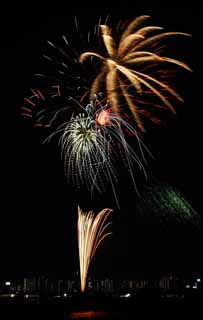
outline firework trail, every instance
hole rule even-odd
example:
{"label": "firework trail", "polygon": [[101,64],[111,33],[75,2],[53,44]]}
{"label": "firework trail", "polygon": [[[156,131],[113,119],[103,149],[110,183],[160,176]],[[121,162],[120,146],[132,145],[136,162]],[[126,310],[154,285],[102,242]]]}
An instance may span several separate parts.
{"label": "firework trail", "polygon": [[[82,185],[89,190],[91,195],[97,190],[100,194],[104,190],[107,182],[111,186],[116,202],[119,208],[119,203],[116,192],[116,183],[118,182],[117,173],[114,164],[119,161],[123,163],[126,173],[129,174],[135,190],[138,192],[133,169],[136,165],[143,173],[146,180],[147,176],[145,169],[146,162],[145,153],[152,155],[145,145],[137,132],[131,124],[114,114],[108,104],[103,104],[96,100],[95,102],[83,109],[83,113],[74,116],[66,123],[61,126],[52,134],[47,138],[48,142],[56,134],[62,132],[59,142],[61,146],[62,154],[64,161],[64,168],[66,176],[72,181],[74,185],[78,188]],[[133,137],[133,146],[129,144],[126,135]]]}
{"label": "firework trail", "polygon": [[[80,23],[75,16],[74,21],[75,26],[72,31],[66,32],[61,36],[56,39],[51,40],[47,40],[45,50],[42,54],[40,65],[40,72],[36,72],[34,75],[33,83],[36,83],[36,88],[43,88],[43,95],[55,96],[60,96],[67,100],[70,96],[79,101],[83,96],[87,94],[90,88],[92,79],[97,68],[91,68],[81,65],[79,61],[80,54],[85,50],[87,50],[91,44],[92,48],[95,49],[100,46],[99,31],[99,26],[102,21],[101,16],[92,30],[85,33],[80,27]],[[108,15],[103,21],[107,24]]]}
{"label": "firework trail", "polygon": [[81,105],[79,109],[78,103],[73,104],[71,96],[61,95],[61,89],[60,85],[52,87],[47,87],[46,90],[36,89],[31,89],[31,94],[27,97],[24,98],[24,103],[21,109],[21,114],[27,119],[31,121],[34,127],[44,127],[51,128],[52,131],[55,131],[55,129],[69,119],[70,119],[73,112],[76,112],[81,109]]}
{"label": "firework trail", "polygon": [[[90,102],[94,95],[101,91],[106,91],[106,95],[110,102],[115,113],[119,115],[123,113],[124,106],[127,105],[136,122],[138,128],[142,133],[144,130],[143,116],[148,118],[153,121],[157,122],[156,117],[153,117],[147,107],[147,97],[150,97],[151,101],[156,97],[161,105],[157,105],[156,99],[151,104],[156,105],[160,108],[166,107],[175,114],[175,110],[170,100],[174,98],[180,101],[183,101],[179,94],[167,83],[167,75],[170,79],[170,68],[168,71],[167,66],[177,66],[189,71],[192,71],[184,62],[165,56],[161,54],[164,49],[162,42],[171,37],[184,36],[190,36],[189,34],[178,32],[162,32],[162,27],[152,26],[144,26],[149,18],[149,16],[139,16],[131,22],[123,32],[115,35],[120,40],[116,42],[112,34],[111,29],[106,25],[100,25],[102,39],[105,46],[106,52],[105,56],[96,52],[85,52],[80,55],[80,62],[83,63],[89,58],[93,57],[101,61],[100,73],[96,77],[91,87],[90,94]],[[139,107],[140,103],[145,106],[144,111]]]}
{"label": "firework trail", "polygon": [[[107,182],[111,186],[118,208],[119,206],[119,201],[116,193],[117,173],[114,167],[114,163],[118,161],[123,162],[126,172],[130,175],[134,188],[138,192],[133,170],[135,163],[143,173],[145,178],[147,178],[144,164],[146,164],[145,151],[151,155],[150,151],[146,147],[133,126],[122,118],[116,116],[112,111],[110,105],[100,103],[98,99],[85,107],[83,109],[81,105],[82,112],[77,115],[73,115],[70,120],[59,126],[45,141],[50,141],[56,135],[60,136],[59,142],[61,146],[62,154],[64,161],[64,170],[66,175],[76,188],[84,186],[92,195],[96,189],[100,194],[104,190]],[[135,151],[135,142],[133,147],[127,142],[126,135],[131,135],[136,141],[138,152]]]}
{"label": "firework trail", "polygon": [[87,277],[90,264],[98,248],[104,239],[108,236],[112,234],[112,232],[108,231],[108,227],[109,227],[111,223],[105,223],[112,210],[107,208],[102,210],[95,217],[95,213],[92,211],[85,213],[78,207],[78,242],[79,256],[80,270],[81,288],[81,292],[85,291]]}
{"label": "firework trail", "polygon": [[[146,168],[147,163],[146,159],[146,155],[153,156],[143,142],[142,139],[129,118],[122,118],[114,113],[111,106],[104,98],[95,96],[93,101],[89,104],[84,106],[71,97],[65,100],[59,94],[61,88],[55,88],[55,90],[50,92],[48,96],[44,96],[40,90],[32,90],[32,95],[24,99],[30,106],[30,113],[28,108],[24,108],[23,112],[31,119],[36,127],[47,127],[51,130],[44,142],[49,142],[56,137],[61,148],[61,154],[64,164],[64,172],[70,183],[78,190],[84,187],[92,197],[95,192],[102,193],[108,184],[110,186],[116,203],[119,209],[119,203],[117,195],[116,185],[118,185],[118,175],[114,164],[120,164],[130,178],[137,193],[139,194],[135,177],[135,168],[142,172],[145,179],[147,179]],[[55,105],[57,101],[60,105]]]}

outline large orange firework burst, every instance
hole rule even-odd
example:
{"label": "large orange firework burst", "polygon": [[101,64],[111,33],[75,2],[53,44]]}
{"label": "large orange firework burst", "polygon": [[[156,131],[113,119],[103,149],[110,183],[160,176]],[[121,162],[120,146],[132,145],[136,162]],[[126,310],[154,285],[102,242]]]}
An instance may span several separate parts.
{"label": "large orange firework burst", "polygon": [[[116,41],[112,35],[111,29],[106,25],[100,25],[101,34],[107,54],[105,57],[99,53],[93,52],[85,52],[80,55],[80,62],[83,63],[87,58],[94,57],[100,59],[102,63],[100,72],[93,81],[90,91],[90,100],[94,100],[94,95],[97,94],[105,88],[107,97],[109,100],[115,113],[119,116],[122,112],[123,106],[127,105],[135,120],[140,132],[144,132],[143,115],[153,121],[157,120],[146,107],[146,96],[150,95],[151,99],[157,99],[156,103],[152,100],[154,106],[161,108],[166,108],[175,113],[171,100],[174,98],[180,101],[184,101],[165,79],[167,72],[167,66],[177,66],[186,70],[191,71],[187,64],[183,62],[160,54],[164,48],[162,44],[163,40],[171,37],[180,36],[190,36],[189,34],[180,32],[163,32],[161,27],[155,26],[145,26],[149,16],[139,16],[131,22],[119,37],[119,41]],[[140,102],[145,104],[145,110],[141,110],[140,106]],[[118,38],[118,33],[115,37]]]}

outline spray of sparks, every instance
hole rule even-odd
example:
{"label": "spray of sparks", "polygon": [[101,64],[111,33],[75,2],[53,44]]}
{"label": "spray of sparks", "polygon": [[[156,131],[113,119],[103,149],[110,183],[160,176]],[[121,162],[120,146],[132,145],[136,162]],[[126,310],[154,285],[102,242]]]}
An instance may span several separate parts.
{"label": "spray of sparks", "polygon": [[95,217],[95,212],[91,211],[87,213],[82,212],[78,206],[78,242],[79,256],[80,270],[81,288],[81,292],[85,291],[86,284],[89,267],[92,260],[98,248],[104,239],[108,236],[112,234],[108,229],[110,223],[105,223],[112,210],[107,208],[102,210]]}
{"label": "spray of sparks", "polygon": [[[54,133],[50,135],[46,141],[50,141],[53,135],[60,134],[60,142],[64,164],[65,175],[69,178],[78,189],[82,185],[93,194],[95,189],[100,193],[104,190],[107,182],[111,186],[116,202],[119,208],[119,203],[116,191],[117,175],[114,164],[116,160],[122,160],[127,173],[130,175],[134,187],[137,192],[137,187],[134,175],[133,168],[135,163],[144,174],[147,179],[144,163],[146,164],[146,160],[144,155],[144,151],[151,155],[149,151],[142,141],[137,132],[132,125],[120,117],[117,117],[112,111],[108,103],[103,105],[97,100],[85,108],[83,108],[83,112],[77,115],[73,115],[69,121],[64,123],[58,127]],[[135,151],[135,142],[133,147],[127,142],[126,135],[136,138],[136,145],[138,152]]]}
{"label": "spray of sparks", "polygon": [[151,113],[147,110],[142,111],[139,107],[140,101],[145,104],[145,102],[142,97],[146,98],[147,95],[152,95],[157,98],[163,104],[159,108],[165,107],[175,113],[175,110],[169,99],[174,98],[183,101],[179,94],[169,85],[163,80],[168,71],[164,69],[166,65],[171,65],[180,67],[189,71],[192,71],[184,62],[161,55],[163,48],[161,44],[165,39],[176,36],[190,36],[186,33],[176,32],[162,32],[163,28],[155,26],[144,26],[150,16],[139,16],[130,23],[121,35],[116,34],[116,38],[121,40],[117,42],[112,35],[111,30],[107,25],[100,25],[101,35],[108,55],[104,56],[96,52],[85,52],[80,55],[80,62],[82,63],[88,58],[96,57],[101,60],[101,71],[96,77],[92,84],[90,92],[90,101],[104,86],[106,89],[106,94],[112,106],[114,113],[118,115],[122,113],[123,106],[127,104],[128,107],[136,122],[137,126],[142,133],[145,130],[141,114],[156,122],[157,119],[152,117]]}
{"label": "spray of sparks", "polygon": [[142,216],[148,213],[150,217],[156,218],[157,216],[160,222],[160,217],[164,221],[172,221],[174,220],[180,223],[190,223],[198,227],[200,221],[200,217],[197,211],[194,210],[194,209],[186,199],[184,195],[176,188],[166,184],[156,183],[155,185],[154,183],[147,186],[142,192],[142,197],[140,197],[139,201],[136,205],[136,212]]}

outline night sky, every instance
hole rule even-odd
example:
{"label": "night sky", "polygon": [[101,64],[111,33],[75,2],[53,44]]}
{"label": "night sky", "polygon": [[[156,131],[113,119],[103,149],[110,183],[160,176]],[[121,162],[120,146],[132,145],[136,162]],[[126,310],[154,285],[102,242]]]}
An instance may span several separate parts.
{"label": "night sky", "polygon": [[[176,119],[169,122],[168,126],[155,128],[146,134],[147,145],[153,153],[155,160],[149,159],[148,172],[150,182],[161,185],[168,184],[177,188],[200,215],[202,214],[202,196],[201,121],[202,117],[201,102],[201,83],[198,83],[200,39],[200,24],[202,20],[201,12],[195,7],[166,7],[156,6],[151,8],[146,5],[130,7],[119,4],[116,8],[66,8],[57,15],[44,10],[24,8],[25,13],[21,12],[12,15],[7,8],[1,15],[7,18],[1,20],[1,108],[2,146],[1,159],[3,163],[1,167],[1,195],[2,195],[0,224],[1,228],[1,263],[2,275],[14,276],[28,272],[55,272],[72,276],[78,268],[76,229],[77,211],[78,202],[85,208],[97,210],[108,206],[114,208],[113,219],[113,235],[101,248],[92,266],[95,274],[127,277],[140,272],[152,273],[160,271],[201,270],[202,228],[176,221],[169,222],[148,216],[148,207],[142,217],[136,215],[136,201],[139,201],[125,175],[121,173],[119,193],[121,207],[119,211],[108,193],[90,200],[85,193],[75,194],[67,183],[63,173],[63,164],[60,158],[59,148],[55,145],[41,145],[45,135],[43,131],[32,128],[19,114],[23,99],[32,84],[33,74],[39,72],[40,58],[45,51],[46,41],[54,39],[66,33],[77,43],[74,21],[75,14],[80,24],[86,30],[91,29],[100,17],[104,17],[110,12],[110,21],[114,23],[122,19],[131,19],[141,14],[150,14],[155,25],[163,26],[167,30],[191,33],[193,37],[183,49],[187,62],[196,72],[184,77],[179,84],[179,89],[185,101],[184,105],[179,105]],[[142,191],[144,179],[139,178],[139,184]]]}

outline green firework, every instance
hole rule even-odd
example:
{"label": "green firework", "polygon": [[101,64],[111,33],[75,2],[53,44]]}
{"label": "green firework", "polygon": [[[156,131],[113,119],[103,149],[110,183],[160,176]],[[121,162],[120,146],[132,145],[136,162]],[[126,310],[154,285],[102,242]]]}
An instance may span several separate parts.
{"label": "green firework", "polygon": [[197,225],[200,223],[200,217],[197,212],[186,199],[184,195],[180,191],[173,187],[169,185],[165,184],[159,184],[157,185],[152,185],[147,187],[143,190],[140,198],[138,202],[136,207],[138,214],[146,214],[151,216],[149,217],[156,217],[163,221],[175,220],[182,223],[186,223],[188,222]]}

